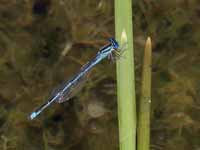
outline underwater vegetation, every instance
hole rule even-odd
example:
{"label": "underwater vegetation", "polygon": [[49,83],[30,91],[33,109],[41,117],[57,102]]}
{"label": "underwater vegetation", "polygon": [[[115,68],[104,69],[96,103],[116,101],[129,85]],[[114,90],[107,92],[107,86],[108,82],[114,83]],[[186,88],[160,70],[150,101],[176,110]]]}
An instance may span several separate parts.
{"label": "underwater vegetation", "polygon": [[[0,7],[0,128],[0,150],[8,150],[12,149],[21,150],[25,149],[36,150],[78,150],[95,150],[114,150],[119,149],[118,134],[115,64],[105,61],[94,68],[88,78],[87,84],[79,94],[70,101],[55,106],[48,110],[36,120],[31,122],[27,119],[27,115],[37,106],[46,100],[54,87],[71,76],[97,52],[99,47],[105,44],[108,37],[114,37],[114,6],[113,1],[101,0],[78,0],[24,0],[14,1],[0,0]],[[198,0],[161,1],[149,0],[133,1],[133,21],[136,85],[136,93],[138,99],[140,91],[143,53],[146,37],[151,35],[152,41],[152,76],[151,133],[150,144],[152,150],[198,150],[200,145],[199,141],[200,137],[200,68],[200,33],[199,24],[200,12]]]}

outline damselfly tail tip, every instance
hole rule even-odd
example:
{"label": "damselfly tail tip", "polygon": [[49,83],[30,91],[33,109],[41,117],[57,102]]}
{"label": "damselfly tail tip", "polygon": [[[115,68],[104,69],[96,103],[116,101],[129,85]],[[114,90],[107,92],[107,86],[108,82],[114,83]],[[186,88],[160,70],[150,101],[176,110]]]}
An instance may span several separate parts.
{"label": "damselfly tail tip", "polygon": [[30,120],[34,120],[32,119],[36,118],[37,114],[36,112],[32,112],[30,116],[28,116],[29,121]]}

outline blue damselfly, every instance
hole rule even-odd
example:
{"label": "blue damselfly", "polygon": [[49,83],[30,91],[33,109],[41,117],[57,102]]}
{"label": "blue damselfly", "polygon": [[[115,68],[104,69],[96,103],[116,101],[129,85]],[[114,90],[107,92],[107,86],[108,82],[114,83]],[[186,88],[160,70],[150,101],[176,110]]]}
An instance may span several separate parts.
{"label": "blue damselfly", "polygon": [[112,59],[113,61],[113,52],[114,52],[116,57],[118,57],[120,53],[120,51],[118,43],[115,39],[111,38],[109,39],[109,43],[101,48],[93,59],[83,66],[79,72],[70,80],[64,83],[55,90],[52,93],[49,99],[42,105],[33,112],[30,114],[29,119],[31,119],[31,120],[35,118],[45,109],[53,103],[56,102],[61,103],[68,100],[72,97],[74,96],[76,88],[80,83],[81,85],[82,80],[91,69],[102,60],[107,57]]}

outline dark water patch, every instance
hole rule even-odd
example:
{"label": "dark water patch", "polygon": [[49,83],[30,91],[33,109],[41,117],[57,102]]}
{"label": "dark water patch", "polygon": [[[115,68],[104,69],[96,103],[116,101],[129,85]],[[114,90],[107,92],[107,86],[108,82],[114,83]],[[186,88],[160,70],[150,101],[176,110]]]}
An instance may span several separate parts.
{"label": "dark water patch", "polygon": [[157,43],[156,44],[154,48],[154,52],[161,52],[171,45],[171,41],[170,37],[165,37],[167,38],[164,38],[160,41]]}
{"label": "dark water patch", "polygon": [[196,13],[197,17],[199,17],[200,19],[200,9],[196,9]]}
{"label": "dark water patch", "polygon": [[59,122],[63,120],[63,116],[60,114],[56,114],[58,115],[54,115],[52,118],[52,121],[55,122]]}
{"label": "dark water patch", "polygon": [[8,113],[6,109],[4,109],[6,108],[1,106],[0,109],[0,128],[6,121],[7,115]]}
{"label": "dark water patch", "polygon": [[48,14],[48,12],[51,2],[50,0],[36,0],[33,5],[32,11],[34,13],[32,14],[44,16]]}
{"label": "dark water patch", "polygon": [[192,25],[190,24],[186,24],[184,25],[180,28],[177,30],[178,35],[181,40],[186,40],[186,41],[190,38],[193,33]]}

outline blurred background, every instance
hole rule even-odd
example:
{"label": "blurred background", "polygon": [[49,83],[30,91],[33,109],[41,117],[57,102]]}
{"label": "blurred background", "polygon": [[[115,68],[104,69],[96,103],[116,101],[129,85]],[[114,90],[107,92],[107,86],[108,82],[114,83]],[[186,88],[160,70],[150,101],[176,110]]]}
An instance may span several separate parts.
{"label": "blurred background", "polygon": [[[107,43],[107,37],[114,37],[114,0],[5,0],[0,0],[0,7],[0,150],[87,150],[119,150],[117,110],[116,87],[115,64],[109,60],[105,60],[96,66],[90,73],[86,84],[82,90],[71,100],[61,104],[56,104],[44,112],[33,121],[27,120],[28,115],[48,98],[51,91],[61,82],[65,81],[78,72],[81,67],[94,56],[100,47]],[[135,1],[133,3],[133,20],[136,75],[136,83],[137,99],[139,94],[143,53],[146,37],[151,36],[153,44],[152,87],[151,138],[151,150],[200,150],[200,44],[200,9],[198,0],[171,0],[165,1],[147,0]]]}

